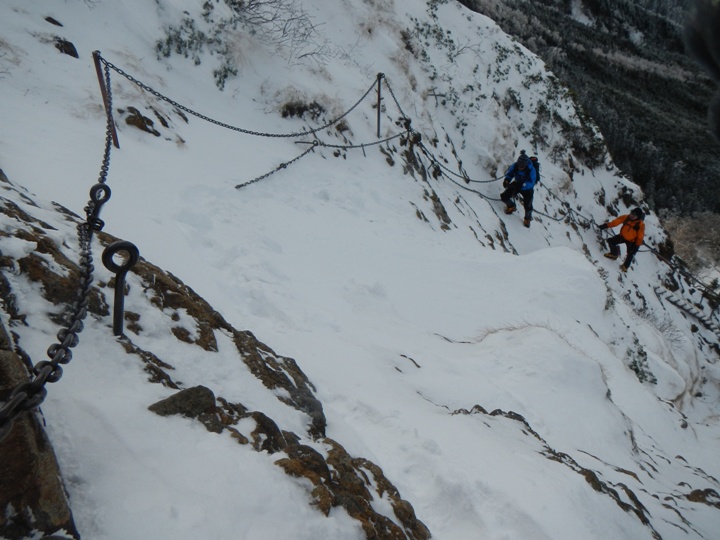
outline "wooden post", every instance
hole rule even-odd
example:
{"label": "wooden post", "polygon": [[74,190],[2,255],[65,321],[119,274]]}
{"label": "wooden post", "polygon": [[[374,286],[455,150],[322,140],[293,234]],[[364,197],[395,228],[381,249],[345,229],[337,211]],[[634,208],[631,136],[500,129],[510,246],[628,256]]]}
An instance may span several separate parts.
{"label": "wooden post", "polygon": [[100,60],[100,51],[93,51],[93,57],[97,75],[106,112],[106,114],[111,125],[111,134],[114,146],[119,149],[119,144],[111,109],[108,102],[108,94],[103,75]]}

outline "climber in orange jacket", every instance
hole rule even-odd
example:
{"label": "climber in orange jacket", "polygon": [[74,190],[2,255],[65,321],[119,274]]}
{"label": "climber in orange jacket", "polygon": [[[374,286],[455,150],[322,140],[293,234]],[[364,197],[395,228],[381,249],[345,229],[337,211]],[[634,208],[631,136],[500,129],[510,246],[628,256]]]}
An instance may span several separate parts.
{"label": "climber in orange jacket", "polygon": [[611,221],[600,225],[599,229],[604,230],[622,224],[622,226],[619,234],[608,239],[607,242],[611,251],[604,256],[613,260],[619,258],[620,252],[619,244],[625,243],[627,247],[627,253],[626,258],[621,268],[622,272],[626,272],[632,262],[635,254],[643,243],[644,233],[645,229],[644,220],[645,214],[640,208],[636,208],[626,215],[622,215]]}

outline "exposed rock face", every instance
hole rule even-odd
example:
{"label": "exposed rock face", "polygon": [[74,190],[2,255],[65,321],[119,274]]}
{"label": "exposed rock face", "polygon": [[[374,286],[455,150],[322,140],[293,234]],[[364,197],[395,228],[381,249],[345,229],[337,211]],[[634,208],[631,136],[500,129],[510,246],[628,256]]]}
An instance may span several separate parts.
{"label": "exposed rock face", "polygon": [[79,58],[78,53],[74,44],[64,38],[56,37],[55,42],[55,46],[61,53],[66,54],[75,58]]}
{"label": "exposed rock face", "polygon": [[[22,412],[15,422],[7,438],[0,442],[0,537],[10,540],[25,539],[35,532],[50,534],[61,531],[73,538],[80,538],[75,527],[58,466],[53,450],[35,413]],[[19,384],[29,381],[28,371],[21,358],[12,351],[12,342],[4,327],[0,322],[0,403]]]}
{"label": "exposed rock face", "polygon": [[198,386],[182,390],[172,396],[154,404],[149,407],[150,410],[161,416],[167,416],[177,414],[192,418],[196,418],[204,413],[209,412],[215,409],[215,398],[213,392],[209,389],[203,386]]}
{"label": "exposed rock face", "polygon": [[[327,516],[333,507],[341,507],[361,523],[368,539],[397,539],[424,540],[431,537],[429,530],[416,516],[411,504],[403,499],[379,466],[365,459],[349,455],[340,443],[326,437],[326,421],[322,404],[315,395],[315,388],[294,359],[278,355],[250,332],[235,329],[203,299],[175,277],[141,258],[130,272],[141,284],[147,303],[141,313],[125,312],[126,332],[118,341],[128,354],[135,355],[144,366],[150,381],[179,391],[168,398],[149,406],[150,410],[162,416],[180,415],[200,421],[211,433],[226,433],[239,444],[258,452],[281,455],[276,462],[290,477],[310,479],[308,502]],[[1,445],[3,459],[0,463],[0,512],[0,535],[13,540],[23,538],[34,528],[48,535],[58,531],[78,538],[51,448],[34,415],[25,413],[22,422],[16,422],[12,438]],[[175,379],[173,363],[135,344],[132,337],[143,334],[143,313],[157,309],[171,320],[169,337],[198,348],[198,354],[215,354],[218,350],[217,331],[232,338],[239,360],[277,399],[307,416],[307,433],[299,434],[283,430],[275,420],[261,411],[253,411],[241,403],[232,403],[203,385],[185,388],[182,382]],[[0,266],[37,284],[44,299],[58,307],[52,319],[59,325],[71,309],[79,268],[51,237],[53,227],[35,218],[13,201],[22,199],[34,206],[0,171],[0,180],[13,199],[0,195],[0,210],[14,225],[0,228],[0,236],[13,236],[37,244],[37,250],[18,259],[0,254]],[[87,310],[99,319],[111,317],[107,296],[112,297],[112,283],[95,283]],[[20,380],[27,380],[28,369],[16,354],[2,351],[15,357],[15,363],[0,361],[0,380],[8,382],[0,390],[13,389]],[[16,304],[10,281],[0,278],[0,301],[12,325],[25,324],[26,316]],[[384,497],[390,500],[395,516],[383,516],[372,508],[371,501]],[[57,207],[63,219],[75,224],[81,220],[67,210]],[[117,239],[99,231],[95,237],[105,247]],[[309,438],[325,448],[324,454],[301,442]],[[195,330],[191,332],[180,324],[180,311],[186,324],[191,320]],[[5,337],[6,349],[22,350]],[[15,366],[14,376],[1,370],[9,365]],[[14,458],[5,460],[6,451],[11,445]]]}
{"label": "exposed rock face", "polygon": [[[125,120],[127,124],[134,126],[141,130],[159,137],[161,134],[154,126],[154,121],[143,115],[136,107],[128,107],[127,114]],[[125,113],[125,111],[119,111],[121,115]]]}
{"label": "exposed rock face", "polygon": [[[231,404],[222,399],[217,407],[214,394],[206,387],[199,386],[180,391],[148,408],[162,416],[176,414],[199,419],[209,431],[219,433],[227,428],[240,444],[251,444],[256,451],[263,451],[271,454],[283,452],[288,456],[275,461],[289,476],[309,479],[313,486],[309,494],[311,503],[328,516],[332,507],[343,507],[350,516],[360,521],[368,539],[399,539],[425,540],[431,537],[429,530],[416,516],[412,505],[401,497],[399,492],[385,476],[381,468],[368,460],[350,456],[342,445],[329,438],[321,439],[330,448],[326,457],[308,445],[299,444],[299,437],[292,433],[283,432],[272,419],[259,412],[248,412],[241,404]],[[371,502],[377,497],[387,496],[400,525],[373,510]],[[247,437],[233,427],[242,419],[253,418],[257,427]]]}

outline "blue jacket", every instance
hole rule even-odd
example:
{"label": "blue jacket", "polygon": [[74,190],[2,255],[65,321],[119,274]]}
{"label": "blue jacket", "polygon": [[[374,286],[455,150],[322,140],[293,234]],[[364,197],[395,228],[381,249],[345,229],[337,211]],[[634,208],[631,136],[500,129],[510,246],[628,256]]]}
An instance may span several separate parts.
{"label": "blue jacket", "polygon": [[522,171],[516,168],[516,163],[514,163],[510,166],[505,175],[505,179],[509,181],[514,180],[522,185],[521,190],[523,191],[532,189],[536,182],[536,172],[534,167],[531,162],[530,162],[526,168]]}

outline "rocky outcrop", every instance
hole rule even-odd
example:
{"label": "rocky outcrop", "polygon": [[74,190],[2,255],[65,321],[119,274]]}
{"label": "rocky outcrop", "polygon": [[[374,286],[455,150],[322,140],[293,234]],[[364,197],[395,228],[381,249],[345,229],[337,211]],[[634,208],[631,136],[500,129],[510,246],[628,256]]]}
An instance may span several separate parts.
{"label": "rocky outcrop", "polygon": [[[176,390],[172,396],[148,407],[160,416],[179,415],[201,422],[210,433],[227,435],[244,447],[280,457],[274,462],[293,478],[310,480],[308,503],[327,516],[333,507],[342,508],[362,525],[368,539],[424,540],[431,537],[429,530],[416,516],[412,505],[404,499],[379,466],[364,458],[351,456],[340,443],[326,437],[326,421],[322,404],[315,395],[315,387],[294,359],[278,355],[249,331],[235,329],[201,297],[174,276],[141,258],[131,270],[134,286],[140,283],[146,304],[141,313],[125,312],[126,333],[117,340],[129,355],[135,355],[148,374],[148,381]],[[24,417],[14,428],[13,437],[4,442],[0,475],[0,498],[4,503],[0,524],[0,536],[15,540],[26,537],[33,529],[48,535],[57,532],[78,538],[49,442],[34,415],[23,413]],[[307,433],[295,433],[285,430],[269,415],[215,394],[211,388],[200,386],[185,387],[183,382],[175,379],[172,361],[139,346],[132,339],[145,333],[143,317],[151,310],[157,310],[170,321],[167,339],[175,339],[198,349],[199,356],[218,352],[218,332],[231,337],[240,362],[282,403],[307,416]],[[0,175],[6,191],[12,191],[12,198],[0,197],[0,210],[13,225],[0,228],[0,237],[15,237],[37,245],[37,250],[17,258],[0,254],[0,266],[38,285],[37,289],[44,299],[54,305],[52,320],[60,326],[71,309],[79,268],[53,239],[53,227],[29,214],[28,205],[12,202],[22,198],[35,205]],[[99,320],[112,316],[106,298],[113,296],[112,281],[95,283],[90,292],[88,311]],[[10,281],[0,279],[0,299],[12,325],[26,324],[27,316],[17,304]],[[0,380],[8,382],[2,388],[6,393],[28,377],[29,358],[25,366],[17,354],[13,363],[2,361],[0,367],[15,366],[13,375],[0,372]],[[383,515],[373,509],[372,500],[389,499],[394,516]],[[61,217],[76,226],[80,218],[56,205]],[[95,236],[103,247],[118,240],[99,231]],[[302,441],[327,449],[321,453]],[[7,349],[12,348],[10,339],[6,338]]]}
{"label": "rocky outcrop", "polygon": [[[31,412],[22,412],[16,419],[8,436],[0,442],[0,526],[0,537],[9,540],[20,540],[37,533],[45,535],[60,532],[72,538],[79,538],[74,522],[53,449],[36,414]],[[0,322],[0,402],[4,401],[9,393],[18,385],[30,381],[24,361],[12,351],[12,342],[4,326]]]}

